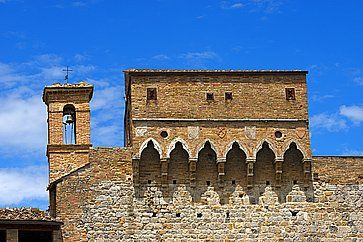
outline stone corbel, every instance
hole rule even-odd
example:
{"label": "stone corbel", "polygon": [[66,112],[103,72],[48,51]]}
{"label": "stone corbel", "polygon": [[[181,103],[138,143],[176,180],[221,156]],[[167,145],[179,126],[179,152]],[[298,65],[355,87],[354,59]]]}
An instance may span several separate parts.
{"label": "stone corbel", "polygon": [[282,177],[282,170],[283,158],[281,157],[276,157],[274,162],[275,166],[275,177],[276,187],[281,187]]}
{"label": "stone corbel", "polygon": [[191,187],[195,187],[196,179],[196,172],[197,158],[189,158],[189,171],[190,181],[190,185]]}
{"label": "stone corbel", "polygon": [[162,159],[161,160],[161,178],[162,186],[164,186],[164,187],[168,185],[167,182],[168,184],[168,160],[170,159],[164,158]]}
{"label": "stone corbel", "polygon": [[134,184],[135,186],[139,186],[139,176],[140,178],[139,171],[139,163],[140,159],[136,157],[135,156],[132,160],[133,174],[133,178]]}
{"label": "stone corbel", "polygon": [[310,182],[312,178],[311,173],[311,163],[312,159],[310,158],[305,158],[303,161],[304,177],[304,183],[307,187],[309,185],[309,181]]}
{"label": "stone corbel", "polygon": [[223,185],[224,178],[223,180],[225,173],[225,166],[226,158],[222,157],[224,158],[218,158],[217,161],[218,178],[218,182],[220,187],[224,186]]}
{"label": "stone corbel", "polygon": [[253,186],[254,167],[254,162],[255,164],[256,160],[255,158],[248,158],[246,159],[247,167],[247,186],[248,188],[252,188]]}

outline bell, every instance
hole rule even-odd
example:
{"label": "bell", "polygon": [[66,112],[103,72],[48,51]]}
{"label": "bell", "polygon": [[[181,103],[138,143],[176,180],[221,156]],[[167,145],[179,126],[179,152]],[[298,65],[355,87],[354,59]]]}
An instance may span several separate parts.
{"label": "bell", "polygon": [[67,115],[66,118],[65,122],[68,124],[70,124],[74,122],[73,117],[72,115]]}

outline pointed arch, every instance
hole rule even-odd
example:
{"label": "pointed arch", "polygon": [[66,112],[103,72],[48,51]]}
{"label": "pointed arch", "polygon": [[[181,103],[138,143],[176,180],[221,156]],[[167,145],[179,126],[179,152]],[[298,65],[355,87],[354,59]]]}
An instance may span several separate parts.
{"label": "pointed arch", "polygon": [[308,158],[306,153],[305,151],[297,141],[293,139],[290,140],[284,144],[282,151],[281,157],[282,156],[284,156],[286,152],[290,147],[293,144],[295,144],[298,150],[303,154],[303,158],[306,159]]}
{"label": "pointed arch", "polygon": [[254,179],[255,185],[256,185],[261,189],[260,192],[263,192],[265,187],[269,185],[274,185],[275,181],[275,169],[274,165],[276,157],[276,152],[272,149],[271,145],[267,141],[263,141],[261,145],[261,148],[257,150],[256,157],[256,161],[254,165]]}
{"label": "pointed arch", "polygon": [[206,143],[209,142],[210,145],[212,150],[216,153],[216,154],[218,158],[219,153],[216,147],[210,139],[207,139],[205,140],[197,146],[196,152],[194,157],[198,157],[199,152],[203,149]]}
{"label": "pointed arch", "polygon": [[260,141],[257,145],[253,153],[253,157],[256,158],[258,152],[263,148],[263,144],[266,142],[271,150],[272,150],[276,157],[278,155],[277,151],[278,150],[274,147],[273,142],[272,142],[267,139],[264,139]]}
{"label": "pointed arch", "polygon": [[168,147],[166,155],[166,158],[170,158],[171,151],[172,152],[175,148],[176,145],[179,141],[182,145],[184,150],[188,153],[189,157],[191,156],[191,153],[189,148],[186,142],[182,139],[178,137],[176,138],[175,139],[171,141],[170,145]]}
{"label": "pointed arch", "polygon": [[139,155],[140,158],[143,151],[147,146],[149,142],[152,142],[154,145],[154,147],[158,152],[160,156],[161,159],[162,155],[162,150],[161,146],[155,139],[151,138],[150,138],[146,140],[141,144],[138,155]]}
{"label": "pointed arch", "polygon": [[238,140],[232,140],[234,141],[230,142],[225,151],[223,155],[223,157],[225,157],[226,158],[229,151],[232,150],[234,143],[237,143],[238,144],[240,149],[245,153],[246,157],[250,156],[249,155],[248,150],[244,147],[245,146],[241,144],[243,143]]}
{"label": "pointed arch", "polygon": [[247,185],[247,163],[246,165],[247,154],[246,152],[237,141],[233,141],[227,150],[225,155],[226,161],[224,166],[225,172],[224,181],[225,179],[226,184],[233,187],[234,185],[245,186]]}

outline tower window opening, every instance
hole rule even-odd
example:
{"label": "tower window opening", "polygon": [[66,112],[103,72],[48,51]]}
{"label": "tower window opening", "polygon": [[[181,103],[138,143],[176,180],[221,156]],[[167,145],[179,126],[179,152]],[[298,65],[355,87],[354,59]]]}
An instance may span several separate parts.
{"label": "tower window opening", "polygon": [[214,93],[208,92],[210,93],[206,93],[206,97],[207,101],[214,101]]}
{"label": "tower window opening", "polygon": [[148,101],[153,100],[157,100],[157,92],[156,88],[147,88],[147,99]]}
{"label": "tower window opening", "polygon": [[232,100],[232,92],[225,92],[225,100],[228,101]]}
{"label": "tower window opening", "polygon": [[293,100],[297,99],[295,97],[295,88],[287,88],[285,89],[286,95],[286,100]]}
{"label": "tower window opening", "polygon": [[74,105],[68,104],[64,106],[63,111],[63,121],[62,119],[63,125],[63,143],[66,144],[76,144],[76,114]]}

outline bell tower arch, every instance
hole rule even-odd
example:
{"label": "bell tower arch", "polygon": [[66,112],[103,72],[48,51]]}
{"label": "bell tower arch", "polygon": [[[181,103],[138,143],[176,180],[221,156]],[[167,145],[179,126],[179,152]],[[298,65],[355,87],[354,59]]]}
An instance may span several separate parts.
{"label": "bell tower arch", "polygon": [[45,87],[43,94],[43,100],[47,106],[48,118],[48,136],[47,155],[49,164],[50,176],[50,183],[54,182],[70,172],[88,163],[89,161],[89,150],[91,146],[90,139],[90,106],[89,104],[93,94],[93,86],[84,82],[76,84],[55,84]]}

